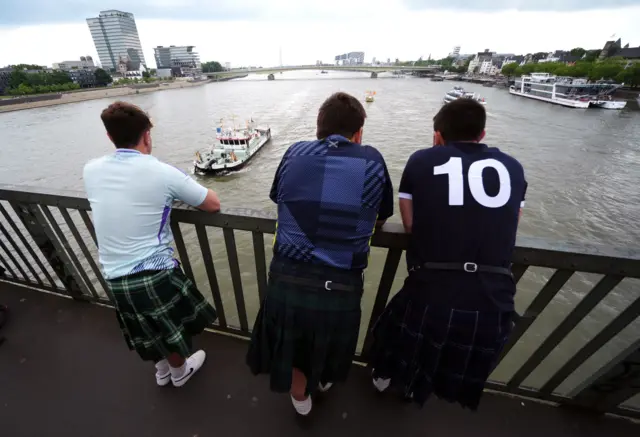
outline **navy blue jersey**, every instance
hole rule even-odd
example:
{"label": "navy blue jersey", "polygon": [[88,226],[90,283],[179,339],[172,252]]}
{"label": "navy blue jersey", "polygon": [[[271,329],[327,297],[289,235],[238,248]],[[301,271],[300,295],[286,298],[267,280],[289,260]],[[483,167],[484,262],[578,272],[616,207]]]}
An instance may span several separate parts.
{"label": "navy blue jersey", "polygon": [[295,260],[350,270],[360,270],[367,266],[370,240],[377,220],[385,220],[393,214],[393,188],[383,157],[375,148],[352,143],[337,134],[322,140],[294,143],[284,155],[275,176],[270,197],[278,206],[277,231],[274,244],[274,254]]}
{"label": "navy blue jersey", "polygon": [[[415,152],[408,161],[401,180],[399,198],[412,199],[413,209],[412,235],[407,253],[408,268],[428,262],[470,262],[492,266],[509,267],[514,249],[520,208],[523,206],[527,187],[522,166],[518,161],[498,149],[475,143],[450,143],[445,146],[439,146]],[[466,298],[472,295],[473,299],[487,300],[473,294],[479,293],[501,308],[508,310],[512,309],[515,286],[512,279],[504,275],[483,273],[473,274],[462,272],[426,272],[421,274],[437,279],[446,295],[438,296],[438,301],[463,306],[470,301]],[[477,302],[468,306],[474,307]]]}

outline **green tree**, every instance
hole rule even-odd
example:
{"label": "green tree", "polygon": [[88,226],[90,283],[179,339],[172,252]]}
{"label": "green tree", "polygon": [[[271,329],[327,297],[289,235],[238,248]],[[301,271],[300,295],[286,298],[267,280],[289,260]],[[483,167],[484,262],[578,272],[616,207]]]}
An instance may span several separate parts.
{"label": "green tree", "polygon": [[46,67],[34,64],[20,64],[13,66],[14,71],[15,70],[44,70]]}
{"label": "green tree", "polygon": [[578,47],[571,50],[570,53],[573,56],[577,56],[581,58],[585,55],[587,51],[584,49],[580,47]]}
{"label": "green tree", "polygon": [[22,71],[17,70],[13,70],[9,75],[8,88],[16,89],[21,85],[19,84],[27,83],[27,74]]}
{"label": "green tree", "polygon": [[96,85],[99,86],[106,86],[111,83],[113,82],[113,78],[104,70],[101,68],[97,68],[94,72],[94,76],[96,81]]}
{"label": "green tree", "polygon": [[219,72],[224,71],[224,69],[220,63],[216,61],[210,61],[202,64],[202,71],[205,72]]}
{"label": "green tree", "polygon": [[586,62],[594,62],[598,57],[600,53],[600,50],[590,50],[588,51],[587,51],[583,59],[582,60]]}
{"label": "green tree", "polygon": [[142,75],[143,79],[144,77],[145,79],[150,78],[151,75],[150,74],[148,71],[143,71]]}
{"label": "green tree", "polygon": [[594,64],[591,70],[588,75],[589,79],[593,80],[606,79],[615,79],[618,74],[623,70],[623,66],[617,62],[609,62],[607,61]]}
{"label": "green tree", "polygon": [[615,79],[618,83],[622,83],[633,88],[636,88],[640,86],[640,63],[636,63],[632,65],[621,71],[616,75]]}
{"label": "green tree", "polygon": [[508,64],[507,64],[502,67],[501,71],[503,75],[509,77],[514,76],[514,74],[518,68],[519,66],[517,62],[513,62]]}

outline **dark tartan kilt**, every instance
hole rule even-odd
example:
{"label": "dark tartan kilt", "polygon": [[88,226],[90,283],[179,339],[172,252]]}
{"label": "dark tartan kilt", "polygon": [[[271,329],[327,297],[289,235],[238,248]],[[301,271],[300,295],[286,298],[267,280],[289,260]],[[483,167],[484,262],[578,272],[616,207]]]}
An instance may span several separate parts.
{"label": "dark tartan kilt", "polygon": [[464,407],[477,410],[486,381],[495,366],[500,353],[512,330],[512,312],[470,311],[441,306],[430,305],[424,287],[429,285],[408,279],[404,286],[391,301],[373,328],[374,341],[371,351],[370,365],[375,371],[375,377],[391,378],[391,385],[398,389],[407,397],[413,396],[413,401],[422,406],[432,393],[448,402],[457,402]]}
{"label": "dark tartan kilt", "polygon": [[206,300],[179,268],[170,270],[156,271],[147,271],[107,281],[110,297],[115,305],[118,322],[129,348],[136,351],[143,360],[156,362],[175,352],[185,358],[191,354],[191,337],[200,333],[217,319],[215,310]]}
{"label": "dark tartan kilt", "polygon": [[[341,382],[347,378],[358,341],[361,313],[360,305],[363,283],[361,273],[345,271],[332,268],[273,258],[270,269],[270,277],[266,296],[261,305],[254,327],[247,357],[247,363],[253,374],[269,373],[271,391],[283,393],[290,391],[293,367],[301,370],[307,378],[307,392],[312,395],[320,382]],[[317,281],[322,284],[329,280],[339,284],[356,286],[357,291],[329,291],[324,288],[295,285],[274,279],[278,273]]]}

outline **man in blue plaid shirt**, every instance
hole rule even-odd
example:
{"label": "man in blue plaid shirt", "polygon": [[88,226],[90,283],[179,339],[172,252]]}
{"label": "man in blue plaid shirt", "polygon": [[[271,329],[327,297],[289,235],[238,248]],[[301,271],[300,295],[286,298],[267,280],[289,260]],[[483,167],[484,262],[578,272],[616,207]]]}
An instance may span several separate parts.
{"label": "man in blue plaid shirt", "polygon": [[381,224],[393,214],[393,189],[384,159],[374,147],[361,145],[366,113],[361,103],[349,94],[337,93],[327,99],[320,108],[317,121],[317,140],[299,142],[292,145],[284,155],[275,176],[270,196],[278,206],[277,232],[274,241],[274,258],[271,265],[268,291],[256,321],[247,361],[254,373],[270,373],[272,391],[290,392],[293,405],[299,414],[306,415],[311,411],[311,395],[318,389],[325,391],[334,383],[346,379],[357,344],[360,321],[360,301],[363,289],[363,272],[367,265],[370,240],[376,226]]}

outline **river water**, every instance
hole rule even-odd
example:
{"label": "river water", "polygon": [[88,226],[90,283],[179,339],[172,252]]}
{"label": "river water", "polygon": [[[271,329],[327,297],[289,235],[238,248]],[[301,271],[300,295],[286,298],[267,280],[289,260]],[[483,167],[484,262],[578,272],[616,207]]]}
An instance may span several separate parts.
{"label": "river water", "polygon": [[[273,176],[283,152],[295,141],[314,138],[317,109],[329,94],[341,90],[362,98],[367,90],[376,90],[376,101],[366,106],[368,116],[364,130],[364,142],[378,148],[386,159],[396,190],[405,162],[413,151],[431,144],[433,118],[452,83],[413,78],[369,78],[368,74],[336,72],[321,76],[318,72],[293,72],[276,75],[274,82],[260,76],[179,90],[171,90],[123,98],[149,111],[155,126],[152,132],[155,156],[191,173],[194,151],[211,145],[220,119],[235,116],[239,125],[251,116],[262,126],[271,126],[273,139],[245,170],[236,174],[218,178],[194,176],[198,181],[218,192],[224,207],[238,207],[273,212],[275,207],[267,197]],[[505,90],[464,83],[466,90],[479,92],[487,99],[487,143],[515,156],[523,164],[530,189],[518,236],[622,247],[638,247],[640,240],[640,111],[575,110],[512,96]],[[114,99],[106,99],[0,114],[0,184],[20,184],[82,191],[82,167],[87,160],[113,151],[98,115]],[[640,282],[626,279],[542,364],[524,384],[538,386],[571,355],[640,294]],[[574,275],[520,343],[494,373],[494,378],[505,379],[515,370],[599,279],[598,275]],[[236,233],[250,325],[258,305],[251,237]],[[228,303],[228,321],[237,323],[225,249],[220,231],[211,229],[209,234],[223,297]],[[633,324],[563,384],[563,391],[571,389],[595,366],[640,336],[640,323]],[[519,313],[523,311],[553,271],[532,267],[522,279],[516,301]],[[385,254],[378,248],[372,252],[363,307],[365,314],[370,311]],[[209,287],[193,229],[183,227],[197,283],[206,292]],[[394,286],[396,292],[404,277],[402,265]],[[391,221],[400,222],[397,212]]]}

